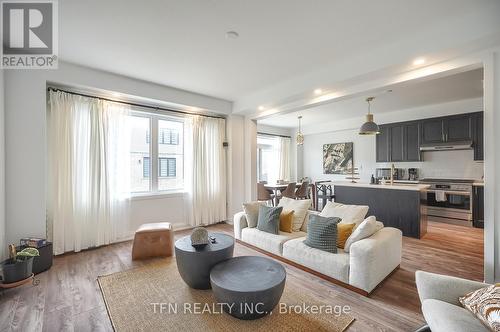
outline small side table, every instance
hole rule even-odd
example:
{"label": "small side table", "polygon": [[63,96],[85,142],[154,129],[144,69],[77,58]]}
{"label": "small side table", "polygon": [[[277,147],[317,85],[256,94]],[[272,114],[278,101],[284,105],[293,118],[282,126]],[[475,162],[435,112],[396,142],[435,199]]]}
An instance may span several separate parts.
{"label": "small side table", "polygon": [[210,243],[205,246],[200,248],[196,248],[192,246],[190,236],[186,236],[180,239],[175,242],[175,253],[178,270],[182,278],[191,288],[200,289],[211,289],[210,278],[210,270],[217,264],[232,257],[234,249],[234,239],[228,235],[220,233],[210,233],[210,235],[216,239],[216,243]]}

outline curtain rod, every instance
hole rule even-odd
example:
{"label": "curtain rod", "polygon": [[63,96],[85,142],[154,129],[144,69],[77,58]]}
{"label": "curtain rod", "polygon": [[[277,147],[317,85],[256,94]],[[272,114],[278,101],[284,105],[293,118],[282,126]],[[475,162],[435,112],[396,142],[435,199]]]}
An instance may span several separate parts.
{"label": "curtain rod", "polygon": [[276,134],[272,134],[261,132],[257,132],[258,136],[259,135],[274,136],[277,137],[290,138],[291,140],[291,136],[281,135]]}
{"label": "curtain rod", "polygon": [[132,106],[165,111],[169,112],[178,113],[186,115],[195,115],[212,118],[225,119],[225,118],[221,116],[209,115],[194,113],[187,112],[183,111],[170,109],[159,107],[141,104],[129,102],[110,99],[108,98],[95,96],[62,89],[58,88],[48,87],[47,90],[50,91],[59,91],[71,94],[90,98],[94,98],[107,101],[124,104]]}

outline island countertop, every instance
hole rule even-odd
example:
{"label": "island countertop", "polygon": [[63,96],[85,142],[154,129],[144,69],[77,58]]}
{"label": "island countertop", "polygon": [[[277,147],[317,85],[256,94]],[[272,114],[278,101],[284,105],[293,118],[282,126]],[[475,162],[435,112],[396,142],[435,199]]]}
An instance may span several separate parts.
{"label": "island countertop", "polygon": [[361,182],[354,183],[346,181],[332,181],[330,184],[334,186],[340,186],[361,187],[379,189],[398,190],[421,191],[425,191],[431,186],[427,184],[414,184],[394,183],[393,185],[389,184],[381,184],[359,183]]}

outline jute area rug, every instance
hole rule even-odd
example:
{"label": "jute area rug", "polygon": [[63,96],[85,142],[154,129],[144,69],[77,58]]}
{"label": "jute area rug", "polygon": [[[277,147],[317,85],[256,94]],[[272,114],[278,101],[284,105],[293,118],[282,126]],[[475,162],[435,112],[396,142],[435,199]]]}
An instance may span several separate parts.
{"label": "jute area rug", "polygon": [[[188,287],[181,278],[177,269],[175,258],[168,258],[162,261],[127,271],[99,277],[98,280],[111,322],[115,331],[223,331],[332,331],[343,331],[354,321],[352,317],[312,298],[300,290],[295,288],[287,282],[280,302],[271,314],[259,319],[249,321],[237,319],[224,312],[221,307],[216,301],[211,290],[195,290]],[[311,306],[315,306],[318,311],[312,312]]]}

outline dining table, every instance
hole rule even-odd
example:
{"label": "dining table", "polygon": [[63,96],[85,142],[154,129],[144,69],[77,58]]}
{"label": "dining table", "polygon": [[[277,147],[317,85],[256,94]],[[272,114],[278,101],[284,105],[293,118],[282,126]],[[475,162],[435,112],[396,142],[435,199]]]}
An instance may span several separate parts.
{"label": "dining table", "polygon": [[[288,183],[267,183],[269,184],[264,184],[264,187],[268,190],[273,192],[274,196],[273,200],[274,206],[277,206],[279,202],[279,193],[286,189],[288,185]],[[313,198],[313,203],[315,200],[315,190],[313,188],[312,192]],[[302,184],[302,182],[297,182],[296,184],[296,188],[299,188]],[[314,187],[313,183],[310,183],[309,186]]]}

